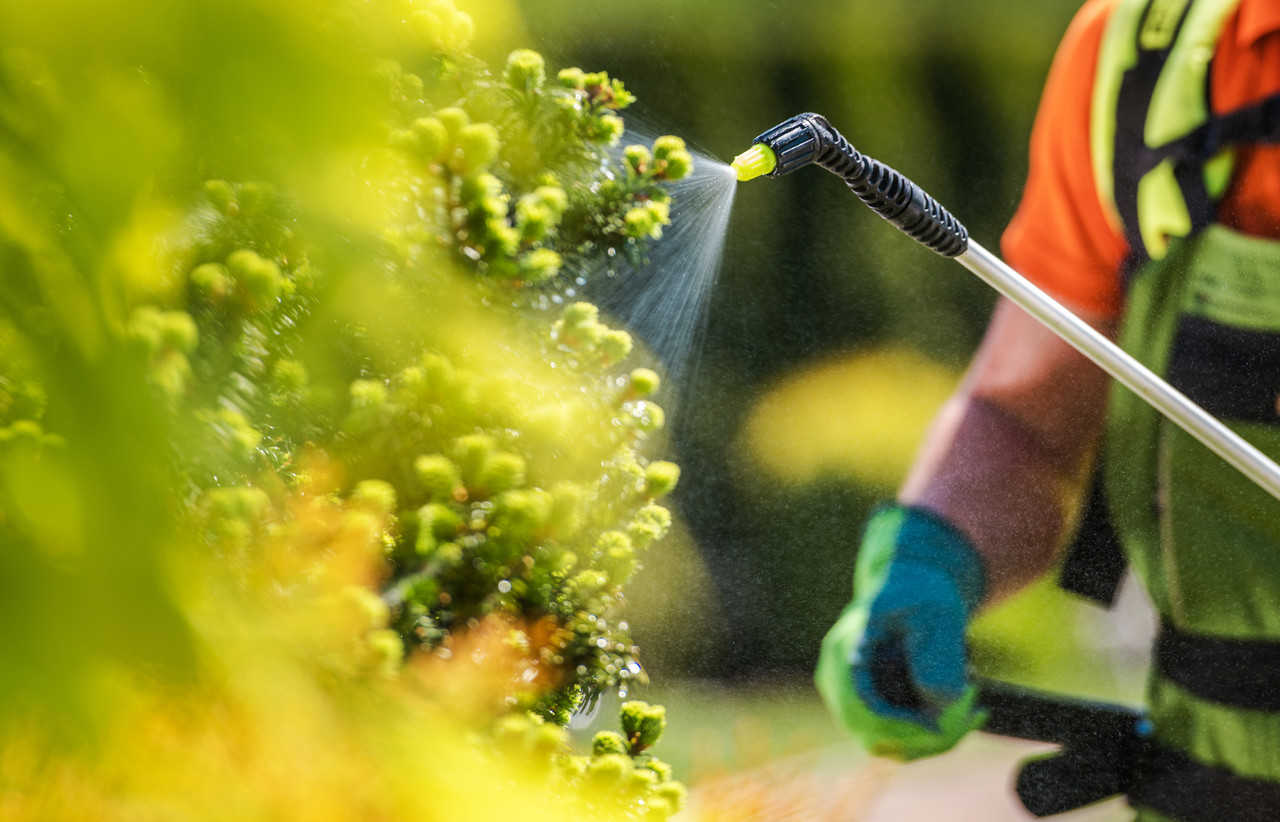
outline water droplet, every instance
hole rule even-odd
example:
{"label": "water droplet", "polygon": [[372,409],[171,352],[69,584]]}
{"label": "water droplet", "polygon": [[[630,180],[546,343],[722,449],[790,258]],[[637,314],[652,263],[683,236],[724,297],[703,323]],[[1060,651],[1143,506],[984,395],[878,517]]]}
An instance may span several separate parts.
{"label": "water droplet", "polygon": [[609,644],[608,640],[604,638],[598,638],[595,644],[598,648],[603,649],[608,648]]}
{"label": "water droplet", "polygon": [[627,669],[630,673],[635,675],[639,675],[641,671],[641,667],[638,662],[632,661],[627,664]]}
{"label": "water droplet", "polygon": [[618,691],[618,699],[626,699],[628,695],[628,691],[625,687],[621,687]]}
{"label": "water droplet", "polygon": [[509,593],[512,589],[512,583],[508,580],[504,579],[499,582],[497,587],[499,591],[503,593]]}

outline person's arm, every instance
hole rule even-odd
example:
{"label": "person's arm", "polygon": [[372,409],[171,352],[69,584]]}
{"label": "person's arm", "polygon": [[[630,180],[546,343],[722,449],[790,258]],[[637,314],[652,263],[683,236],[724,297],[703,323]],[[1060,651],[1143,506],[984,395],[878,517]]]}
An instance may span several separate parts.
{"label": "person's arm", "polygon": [[[903,503],[930,509],[964,533],[981,555],[986,573],[986,604],[1005,597],[1042,575],[1053,563],[1087,485],[1104,418],[1110,377],[1016,305],[1002,298],[964,382],[936,418],[898,499]],[[1082,316],[1106,334],[1114,330],[1094,317]]]}
{"label": "person's arm", "polygon": [[[864,527],[855,569],[854,597],[824,639],[814,681],[830,709],[871,751],[903,760],[944,752],[983,721],[969,676],[965,632],[976,610],[1015,591],[1050,569],[1088,482],[1103,423],[1109,376],[1015,305],[1001,301],[962,386],[937,417],[896,504],[876,507]],[[1123,298],[1120,270],[1127,246],[1099,198],[1092,174],[1089,127],[1094,73],[1108,15],[1118,0],[1086,0],[1064,37],[1051,69],[1032,135],[1028,182],[1018,211],[1002,238],[1004,257],[1013,267],[1107,334],[1114,331],[1099,321],[1120,316]]]}

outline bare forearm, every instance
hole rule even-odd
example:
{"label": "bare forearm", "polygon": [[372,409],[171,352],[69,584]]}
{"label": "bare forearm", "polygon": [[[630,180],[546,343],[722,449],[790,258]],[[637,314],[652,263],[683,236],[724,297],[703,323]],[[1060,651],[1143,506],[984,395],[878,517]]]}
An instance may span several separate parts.
{"label": "bare forearm", "polygon": [[931,508],[963,531],[982,555],[988,576],[988,602],[1007,596],[1044,573],[1053,563],[1087,486],[1103,422],[1109,380],[1103,372],[1015,306],[1002,301],[963,386],[939,414],[899,495],[902,502]]}
{"label": "bare forearm", "polygon": [[988,574],[988,602],[1001,599],[1041,576],[1052,566],[1085,488],[1094,445],[1069,456],[1051,452],[1036,436],[998,406],[986,400],[957,398],[941,413],[913,473],[899,495],[904,503],[924,506],[940,514],[970,537],[983,557]]}

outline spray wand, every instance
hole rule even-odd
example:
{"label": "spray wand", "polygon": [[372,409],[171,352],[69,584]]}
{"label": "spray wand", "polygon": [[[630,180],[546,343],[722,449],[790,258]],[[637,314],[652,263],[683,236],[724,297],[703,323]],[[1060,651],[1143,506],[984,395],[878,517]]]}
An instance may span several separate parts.
{"label": "spray wand", "polygon": [[[1276,498],[1280,500],[1280,466],[968,236],[966,228],[930,196],[901,173],[859,152],[820,115],[808,113],[795,116],[760,135],[732,164],[741,182],[762,176],[781,177],[813,163],[841,177],[861,201],[912,238],[941,255],[955,259],[1060,336],[1065,341]],[[989,714],[984,729],[991,733],[1062,745],[1058,755],[1028,762],[1019,774],[1017,791],[1025,806],[1037,816],[1056,814],[1120,793],[1139,800],[1146,791],[1163,790],[1171,774],[1177,775],[1180,764],[1168,762],[1169,751],[1152,752],[1149,722],[1141,712],[1128,707],[1042,694],[1005,683],[979,681],[977,702]],[[874,674],[879,688],[893,703],[909,707],[919,705],[902,661],[887,664]]]}
{"label": "spray wand", "polygon": [[901,173],[857,151],[821,114],[805,113],[791,118],[758,136],[751,147],[732,161],[740,182],[761,176],[780,177],[813,163],[841,177],[855,194],[874,211],[914,239],[943,256],[952,257],[1026,311],[1180,427],[1273,496],[1280,500],[1280,466],[1116,345],[972,239],[963,225],[935,200]]}

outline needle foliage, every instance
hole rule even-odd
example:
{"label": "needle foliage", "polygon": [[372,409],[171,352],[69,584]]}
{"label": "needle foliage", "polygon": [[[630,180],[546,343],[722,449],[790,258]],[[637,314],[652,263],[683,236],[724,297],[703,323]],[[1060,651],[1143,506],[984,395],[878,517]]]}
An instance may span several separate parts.
{"label": "needle foliage", "polygon": [[[182,804],[184,818],[216,818],[233,804],[262,813],[304,801],[292,791],[302,785],[360,819],[366,805],[410,819],[432,807],[432,796],[407,797],[390,786],[424,743],[469,746],[478,727],[491,755],[533,760],[541,797],[580,793],[594,813],[661,819],[680,807],[684,791],[649,750],[664,724],[660,710],[635,702],[623,707],[624,746],[574,756],[561,726],[591,698],[645,677],[624,618],[625,586],[644,552],[672,523],[660,499],[674,488],[679,469],[646,453],[645,442],[662,424],[657,374],[632,360],[632,339],[571,296],[594,258],[642,255],[670,221],[668,183],[687,175],[692,159],[678,137],[625,147],[623,113],[634,97],[604,72],[549,68],[541,53],[518,48],[494,66],[476,56],[476,19],[447,2],[197,2],[179,5],[120,0],[13,6],[0,39],[0,597],[9,642],[0,643],[0,702],[15,731],[9,754],[34,785],[50,761],[70,790],[57,795],[0,778],[0,804],[19,818],[70,818],[114,806],[122,818],[157,800]],[[94,744],[146,750],[138,770],[91,757]],[[353,793],[341,764],[355,758],[387,771]],[[222,802],[195,788],[213,771],[244,787]],[[280,792],[268,774],[280,755],[297,758],[298,781]],[[292,737],[326,752],[275,751]]]}

